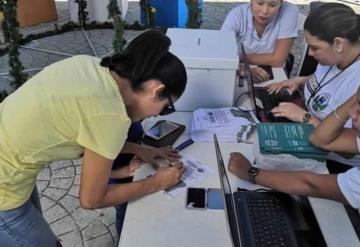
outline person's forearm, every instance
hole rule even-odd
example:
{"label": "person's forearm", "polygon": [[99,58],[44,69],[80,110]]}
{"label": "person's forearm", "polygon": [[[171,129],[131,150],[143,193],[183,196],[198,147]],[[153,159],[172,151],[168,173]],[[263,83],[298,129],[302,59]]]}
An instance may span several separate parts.
{"label": "person's forearm", "polygon": [[350,108],[354,103],[355,98],[351,96],[351,98],[333,112],[326,117],[317,127],[310,137],[310,141],[315,145],[320,147],[328,145],[332,142],[343,132],[343,128],[346,122],[349,118],[348,112]]}
{"label": "person's forearm", "polygon": [[130,142],[126,142],[122,149],[120,153],[129,153],[137,155],[138,155],[140,151],[141,153],[141,145],[134,143]]}
{"label": "person's forearm", "polygon": [[160,186],[156,182],[156,180],[152,177],[144,179],[135,182],[116,185],[109,185],[103,197],[96,201],[85,202],[80,199],[81,205],[84,208],[91,209],[108,207],[116,205],[125,202],[142,197],[143,196],[153,193],[160,190]]}
{"label": "person's forearm", "polygon": [[318,118],[314,116],[312,116],[312,117],[308,122],[308,124],[312,124],[315,128],[316,127],[320,124],[321,120]]}
{"label": "person's forearm", "polygon": [[337,184],[337,180],[336,175],[324,175],[316,174],[308,172],[294,171],[279,171],[261,170],[255,180],[257,184],[279,191],[286,193],[300,195],[325,198],[331,199],[343,202],[346,202]]}
{"label": "person's forearm", "polygon": [[115,179],[119,178],[123,178],[130,177],[128,165],[127,166],[121,167],[115,170],[112,170],[111,175],[110,179],[111,178],[115,178]]}
{"label": "person's forearm", "polygon": [[270,65],[273,67],[283,67],[285,63],[286,57],[284,58],[277,58],[274,54],[270,53],[268,54],[248,54],[247,56],[250,63],[254,65],[261,65],[263,64]]}
{"label": "person's forearm", "polygon": [[304,85],[309,81],[312,76],[313,75],[308,75],[310,76],[298,76],[293,78],[299,86],[303,86]]}

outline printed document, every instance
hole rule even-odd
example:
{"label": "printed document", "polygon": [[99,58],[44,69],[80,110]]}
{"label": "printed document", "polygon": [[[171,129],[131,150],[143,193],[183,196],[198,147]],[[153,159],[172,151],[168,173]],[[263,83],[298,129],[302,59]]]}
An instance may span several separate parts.
{"label": "printed document", "polygon": [[183,174],[179,183],[174,186],[167,189],[163,192],[172,197],[173,197],[186,190],[187,187],[191,187],[193,185],[197,183],[207,176],[209,176],[212,172],[213,174],[213,170],[206,165],[197,160],[191,156],[189,155],[184,155],[181,159],[186,170]]}
{"label": "printed document", "polygon": [[215,132],[220,142],[239,142],[246,141],[250,135],[255,129],[250,114],[247,112],[242,111],[237,108],[233,107],[228,107],[224,108],[209,108],[199,109],[193,112],[193,116],[191,134],[191,138],[196,142],[213,142],[213,135]]}

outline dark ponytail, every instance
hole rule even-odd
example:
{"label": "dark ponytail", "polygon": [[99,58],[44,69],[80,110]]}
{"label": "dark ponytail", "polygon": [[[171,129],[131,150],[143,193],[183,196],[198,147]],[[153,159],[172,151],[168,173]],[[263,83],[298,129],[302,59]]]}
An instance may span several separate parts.
{"label": "dark ponytail", "polygon": [[319,39],[332,44],[335,38],[338,37],[344,38],[355,44],[359,42],[360,32],[359,16],[355,13],[353,9],[343,4],[339,3],[323,3],[312,11],[311,11],[305,21],[304,25],[304,29],[314,36],[318,37]]}
{"label": "dark ponytail", "polygon": [[141,89],[144,82],[150,79],[159,79],[165,86],[167,94],[173,95],[179,98],[185,89],[187,79],[185,67],[179,59],[168,51],[171,44],[170,39],[165,35],[159,31],[155,30],[149,30],[133,39],[122,53],[114,54],[113,56],[103,58],[101,62],[102,66],[107,67],[111,70],[116,72],[119,76],[128,79],[131,83],[132,88],[135,90]]}

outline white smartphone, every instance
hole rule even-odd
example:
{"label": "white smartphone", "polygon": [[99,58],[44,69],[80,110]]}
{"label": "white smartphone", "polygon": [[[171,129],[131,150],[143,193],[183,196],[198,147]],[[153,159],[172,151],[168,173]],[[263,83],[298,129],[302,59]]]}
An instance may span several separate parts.
{"label": "white smartphone", "polygon": [[159,121],[146,132],[146,135],[154,139],[158,140],[171,133],[180,127],[177,125],[171,122],[165,121]]}

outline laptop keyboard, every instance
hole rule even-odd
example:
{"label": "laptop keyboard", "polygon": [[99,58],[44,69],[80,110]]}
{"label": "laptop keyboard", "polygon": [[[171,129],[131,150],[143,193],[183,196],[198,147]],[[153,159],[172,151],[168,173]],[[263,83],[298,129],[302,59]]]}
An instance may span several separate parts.
{"label": "laptop keyboard", "polygon": [[292,122],[288,119],[283,117],[275,117],[271,112],[271,110],[275,107],[277,107],[280,102],[283,102],[289,100],[292,96],[288,93],[289,92],[285,89],[280,90],[278,94],[272,93],[274,94],[269,94],[266,87],[257,87],[256,90],[256,97],[258,97],[262,103],[265,116],[266,120],[269,122]]}
{"label": "laptop keyboard", "polygon": [[270,94],[267,92],[267,88],[263,87],[259,88],[260,87],[256,88],[256,95],[261,101],[263,105],[264,109],[264,110],[269,111],[275,107],[281,102],[288,100],[291,96],[288,92],[288,91],[284,89],[279,91],[279,93],[276,93]]}
{"label": "laptop keyboard", "polygon": [[241,216],[239,221],[240,226],[250,226],[250,229],[243,229],[242,235],[245,239],[244,246],[259,247],[281,247],[298,246],[296,240],[295,235],[291,226],[286,212],[283,208],[279,200],[275,196],[264,193],[252,192],[254,193],[245,193],[241,192],[236,194],[243,194],[243,199],[237,200],[243,210],[240,211]]}

